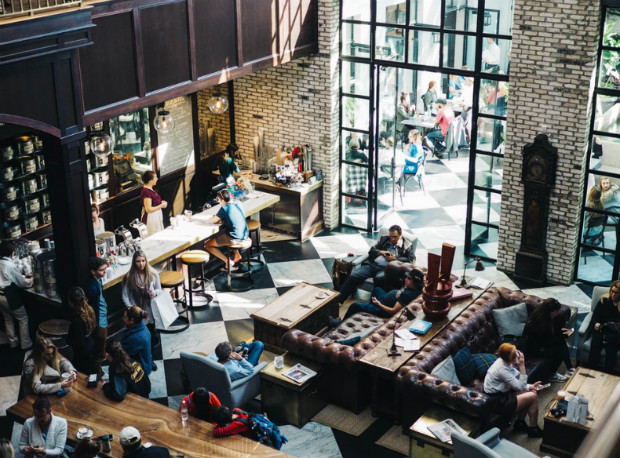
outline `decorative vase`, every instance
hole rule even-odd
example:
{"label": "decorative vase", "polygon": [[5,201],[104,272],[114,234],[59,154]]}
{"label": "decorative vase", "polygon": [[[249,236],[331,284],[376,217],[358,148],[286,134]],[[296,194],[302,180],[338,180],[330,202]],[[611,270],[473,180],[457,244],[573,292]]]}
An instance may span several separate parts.
{"label": "decorative vase", "polygon": [[425,286],[422,293],[423,301],[422,308],[427,319],[431,321],[437,321],[442,319],[447,316],[451,308],[450,302],[449,301],[453,294],[452,287],[452,282],[448,281],[449,282],[438,284],[443,288],[428,292]]}

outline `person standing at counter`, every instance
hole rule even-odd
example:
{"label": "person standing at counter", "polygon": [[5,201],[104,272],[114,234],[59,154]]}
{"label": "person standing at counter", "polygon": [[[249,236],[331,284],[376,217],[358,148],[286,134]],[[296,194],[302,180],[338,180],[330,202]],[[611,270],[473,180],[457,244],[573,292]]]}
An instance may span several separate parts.
{"label": "person standing at counter", "polygon": [[143,208],[141,220],[147,226],[148,234],[151,235],[164,229],[162,209],[167,207],[167,202],[161,199],[161,197],[153,188],[156,184],[158,180],[157,175],[152,171],[146,171],[142,176],[142,180],[144,185],[140,195],[140,198]]}
{"label": "person standing at counter", "polygon": [[93,358],[93,373],[97,373],[99,378],[102,378],[104,374],[101,367],[105,354],[105,344],[107,336],[107,328],[108,324],[107,315],[107,304],[103,294],[103,279],[106,275],[107,265],[106,261],[100,258],[90,257],[88,263],[89,273],[85,282],[84,289],[89,305],[93,308],[95,313],[97,326],[93,332],[93,336],[95,344]]}
{"label": "person standing at counter", "polygon": [[218,168],[223,181],[225,183],[229,177],[234,178],[234,173],[240,174],[240,169],[234,161],[230,154],[238,149],[236,146],[231,144],[227,148],[223,154],[222,159],[218,164]]}
{"label": "person standing at counter", "polygon": [[94,234],[96,238],[100,234],[105,231],[105,224],[103,219],[99,217],[99,207],[95,204],[91,204],[91,213],[93,225]]}
{"label": "person standing at counter", "polygon": [[[15,250],[14,242],[4,241],[0,246],[0,311],[3,315],[7,337],[11,348],[16,348],[21,342],[21,347],[24,351],[32,346],[32,342],[29,332],[28,315],[21,299],[20,288],[28,288],[32,286],[32,278],[28,278],[22,275],[11,259]],[[19,339],[16,337],[14,320],[17,320],[19,331]]]}
{"label": "person standing at counter", "polygon": [[84,373],[91,374],[93,356],[95,345],[93,333],[96,327],[97,321],[94,311],[89,305],[85,294],[81,287],[70,287],[67,295],[69,308],[71,309],[71,320],[67,340],[73,351],[73,363],[78,370]]}
{"label": "person standing at counter", "polygon": [[143,251],[139,250],[134,253],[131,266],[129,271],[123,279],[122,290],[122,298],[123,302],[127,308],[136,305],[147,312],[148,318],[146,325],[151,335],[152,341],[151,347],[156,347],[159,343],[159,338],[156,331],[151,304],[151,300],[160,293],[162,289],[158,272],[151,267]]}
{"label": "person standing at counter", "polygon": [[225,233],[221,234],[214,238],[209,239],[205,243],[205,249],[225,263],[225,269],[230,262],[231,267],[243,259],[238,250],[233,250],[233,259],[230,260],[218,247],[223,247],[230,246],[233,242],[247,239],[249,235],[248,228],[244,212],[239,203],[232,201],[232,197],[229,191],[225,189],[218,193],[218,199],[222,206],[212,221],[217,224],[221,221],[224,225]]}

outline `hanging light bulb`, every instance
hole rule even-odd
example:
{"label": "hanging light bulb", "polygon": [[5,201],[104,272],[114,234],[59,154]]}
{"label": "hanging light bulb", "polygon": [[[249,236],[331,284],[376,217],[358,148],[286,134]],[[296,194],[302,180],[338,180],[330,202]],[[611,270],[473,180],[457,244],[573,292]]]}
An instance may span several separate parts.
{"label": "hanging light bulb", "polygon": [[229,104],[227,97],[220,93],[215,93],[209,100],[209,108],[213,113],[217,114],[221,114],[225,112],[228,108]]}
{"label": "hanging light bulb", "polygon": [[111,137],[105,133],[101,135],[97,135],[92,137],[90,141],[90,148],[94,154],[100,157],[104,157],[108,155],[112,152],[111,143]]}
{"label": "hanging light bulb", "polygon": [[161,109],[155,118],[154,125],[155,130],[162,134],[166,134],[171,131],[174,127],[175,123],[173,117],[170,112],[164,109]]}

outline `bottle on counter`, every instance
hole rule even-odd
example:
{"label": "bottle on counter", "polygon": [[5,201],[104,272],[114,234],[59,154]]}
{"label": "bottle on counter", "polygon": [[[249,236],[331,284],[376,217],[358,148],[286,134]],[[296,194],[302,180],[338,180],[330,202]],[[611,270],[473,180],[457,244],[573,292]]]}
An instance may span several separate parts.
{"label": "bottle on counter", "polygon": [[181,419],[183,427],[187,426],[189,416],[187,403],[185,399],[183,399],[181,403],[180,410]]}

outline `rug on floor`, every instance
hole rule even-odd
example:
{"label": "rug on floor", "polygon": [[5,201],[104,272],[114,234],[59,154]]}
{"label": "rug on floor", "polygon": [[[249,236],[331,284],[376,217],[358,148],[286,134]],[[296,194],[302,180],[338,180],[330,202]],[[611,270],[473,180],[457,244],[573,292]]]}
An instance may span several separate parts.
{"label": "rug on floor", "polygon": [[368,408],[357,415],[343,408],[329,404],[315,416],[312,421],[334,428],[354,436],[360,436],[371,425],[378,419],[372,416],[370,408]]}
{"label": "rug on floor", "polygon": [[405,455],[409,455],[409,436],[402,434],[402,427],[399,425],[394,425],[382,436],[375,442],[378,445],[389,449]]}

